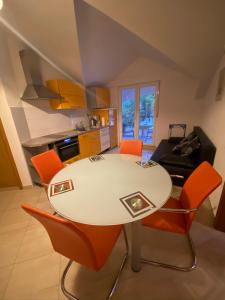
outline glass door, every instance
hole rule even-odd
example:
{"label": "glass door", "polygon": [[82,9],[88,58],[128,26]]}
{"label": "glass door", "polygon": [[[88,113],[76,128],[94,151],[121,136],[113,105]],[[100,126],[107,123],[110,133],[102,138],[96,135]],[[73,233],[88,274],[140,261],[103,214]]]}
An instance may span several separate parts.
{"label": "glass door", "polygon": [[121,139],[141,139],[146,147],[154,145],[154,130],[156,114],[156,107],[158,95],[158,84],[154,83],[152,84],[137,85],[130,87],[123,87],[120,89],[121,109]]}
{"label": "glass door", "polygon": [[122,123],[121,121],[122,129],[122,139],[134,139],[135,137],[135,122],[136,102],[136,92],[135,88],[122,88],[121,93],[121,109]]}

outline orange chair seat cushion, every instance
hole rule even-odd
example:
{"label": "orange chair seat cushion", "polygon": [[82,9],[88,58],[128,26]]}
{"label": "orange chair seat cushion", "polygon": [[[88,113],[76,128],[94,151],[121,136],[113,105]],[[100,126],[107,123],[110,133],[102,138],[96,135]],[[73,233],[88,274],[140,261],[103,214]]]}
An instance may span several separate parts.
{"label": "orange chair seat cushion", "polygon": [[117,240],[120,234],[122,229],[122,225],[106,226],[99,226],[89,225],[78,223],[73,223],[80,231],[84,233],[91,243],[94,249],[95,256],[96,262],[96,270],[99,270],[105,263],[110,255]]}
{"label": "orange chair seat cushion", "polygon": [[[185,214],[179,213],[166,212],[162,212],[158,211],[147,217],[142,220],[142,224],[145,226],[154,228],[159,229],[165,231],[173,232],[181,234],[185,234],[187,233],[187,229],[185,217]],[[176,199],[171,197],[163,207],[166,208],[183,209],[182,205],[180,201]]]}
{"label": "orange chair seat cushion", "polygon": [[54,215],[52,215],[38,208],[34,208],[27,204],[23,204],[22,207],[25,211],[35,218],[44,226],[48,233],[55,251],[70,259],[75,261],[87,267],[97,271],[104,265],[112,250],[122,230],[122,225],[108,226],[99,226],[89,225],[73,222]]}

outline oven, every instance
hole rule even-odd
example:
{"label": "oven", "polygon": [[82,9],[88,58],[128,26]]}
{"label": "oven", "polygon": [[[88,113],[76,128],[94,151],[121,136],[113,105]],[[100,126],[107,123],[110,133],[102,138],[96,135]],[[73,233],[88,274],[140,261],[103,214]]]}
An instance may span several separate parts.
{"label": "oven", "polygon": [[63,162],[75,157],[80,154],[79,145],[78,136],[73,136],[75,137],[68,137],[64,139],[53,143],[54,144],[49,145],[49,148],[54,148],[57,153],[62,161]]}

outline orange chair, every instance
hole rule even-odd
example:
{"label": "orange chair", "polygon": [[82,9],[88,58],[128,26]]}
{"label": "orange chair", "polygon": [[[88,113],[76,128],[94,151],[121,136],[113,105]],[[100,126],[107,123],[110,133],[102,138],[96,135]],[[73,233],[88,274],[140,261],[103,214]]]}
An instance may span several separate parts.
{"label": "orange chair", "polygon": [[[65,289],[65,279],[68,271],[73,261],[75,261],[86,267],[96,271],[100,270],[106,262],[123,228],[123,225],[107,226],[93,226],[69,221],[52,215],[46,212],[36,208],[34,208],[24,203],[21,207],[28,213],[39,221],[45,228],[49,236],[55,251],[70,259],[63,273],[61,280],[61,288],[64,295],[70,299],[78,299],[72,294]],[[128,244],[126,234],[124,229],[124,234],[126,246],[126,252],[124,256],[117,276],[114,282],[107,299],[111,298],[115,290],[119,280],[119,277],[126,262],[128,254]]]}
{"label": "orange chair", "polygon": [[65,167],[64,166],[57,154],[53,149],[52,149],[32,157],[31,159],[32,163],[40,177],[42,185],[46,187],[47,187],[49,183],[55,174]]}
{"label": "orange chair", "polygon": [[142,146],[143,144],[141,140],[122,140],[120,146],[120,153],[123,154],[131,154],[139,156],[142,156]]}
{"label": "orange chair", "polygon": [[162,208],[157,212],[143,219],[141,223],[145,226],[175,233],[186,235],[188,239],[192,257],[192,262],[191,266],[185,267],[181,267],[142,259],[143,263],[165,267],[183,271],[189,271],[196,268],[196,257],[192,241],[189,232],[197,210],[205,199],[221,184],[222,180],[221,176],[216,171],[209,163],[205,161],[197,167],[189,177],[185,183],[179,198],[179,200],[171,197],[163,208]]}

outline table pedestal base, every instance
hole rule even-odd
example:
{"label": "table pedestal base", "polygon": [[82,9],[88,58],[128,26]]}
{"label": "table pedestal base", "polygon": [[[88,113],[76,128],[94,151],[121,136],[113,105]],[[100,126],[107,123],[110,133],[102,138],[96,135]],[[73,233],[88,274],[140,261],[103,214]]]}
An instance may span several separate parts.
{"label": "table pedestal base", "polygon": [[132,234],[131,253],[131,267],[134,272],[139,272],[141,269],[141,239],[140,235],[141,221],[136,221],[131,224],[132,228]]}

